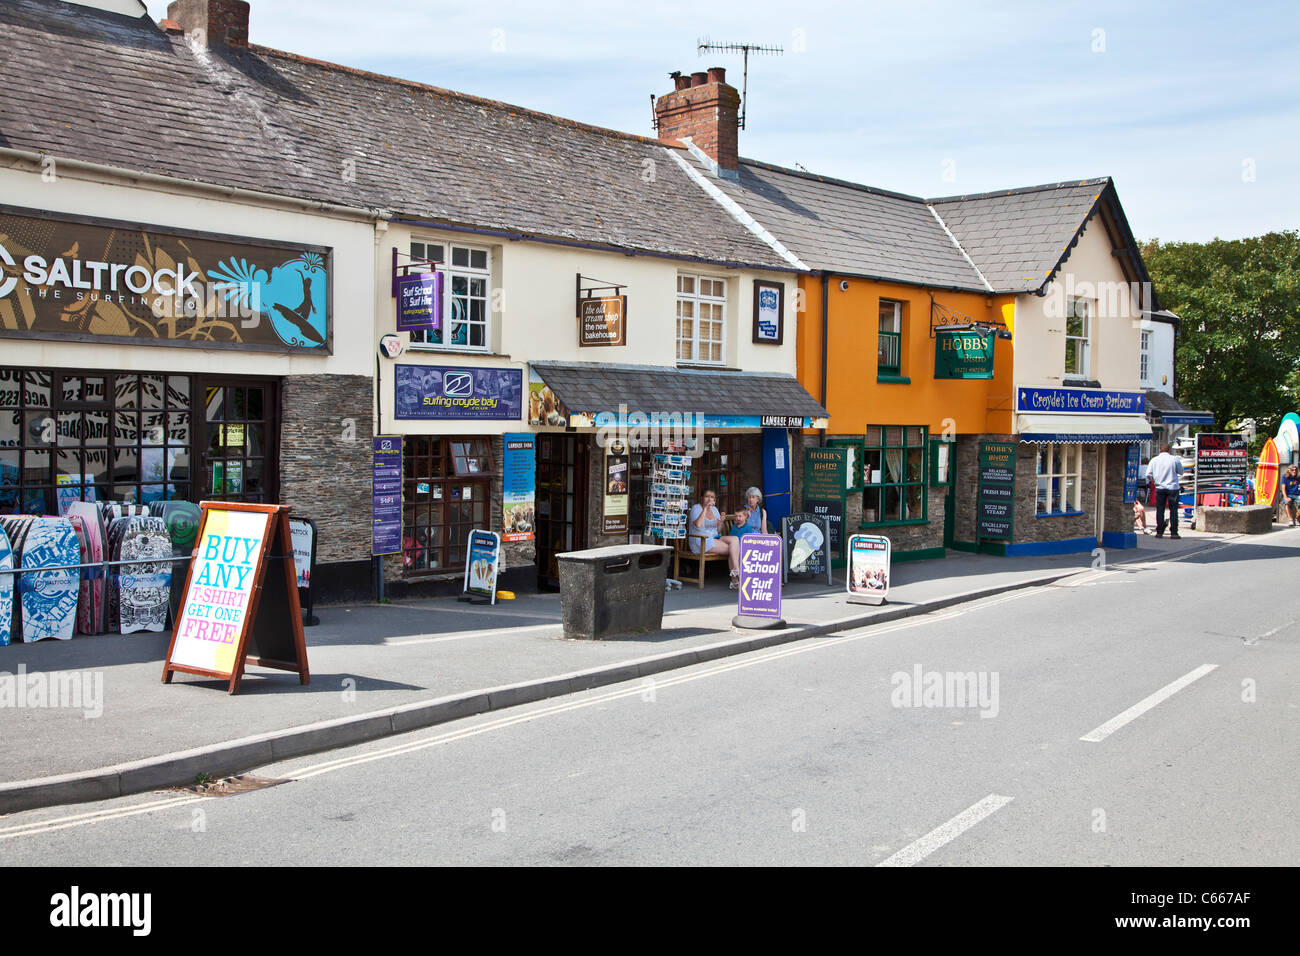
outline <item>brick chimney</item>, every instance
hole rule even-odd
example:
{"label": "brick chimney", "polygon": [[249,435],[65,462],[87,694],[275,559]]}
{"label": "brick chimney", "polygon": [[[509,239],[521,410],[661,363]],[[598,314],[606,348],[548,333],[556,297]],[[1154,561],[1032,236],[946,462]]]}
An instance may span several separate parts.
{"label": "brick chimney", "polygon": [[203,45],[210,48],[225,46],[239,48],[247,48],[250,6],[245,0],[174,0],[168,5],[167,19],[176,22],[187,35],[196,36]]}
{"label": "brick chimney", "polygon": [[660,139],[690,139],[691,143],[711,158],[717,165],[719,175],[733,179],[738,173],[738,128],[740,93],[725,82],[725,68],[716,67],[687,76],[680,73],[669,74],[674,81],[674,90],[658,98],[654,104]]}

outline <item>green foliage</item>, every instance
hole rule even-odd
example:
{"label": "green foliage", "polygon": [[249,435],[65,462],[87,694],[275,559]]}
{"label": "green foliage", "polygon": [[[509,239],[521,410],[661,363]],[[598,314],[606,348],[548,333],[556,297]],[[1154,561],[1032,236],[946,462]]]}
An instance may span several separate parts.
{"label": "green foliage", "polygon": [[1213,410],[1220,432],[1248,417],[1256,420],[1260,432],[1272,436],[1283,414],[1300,406],[1300,232],[1288,230],[1240,240],[1214,240],[1208,243],[1146,242],[1141,251],[1162,306],[1181,316],[1176,357],[1177,397],[1184,405]]}

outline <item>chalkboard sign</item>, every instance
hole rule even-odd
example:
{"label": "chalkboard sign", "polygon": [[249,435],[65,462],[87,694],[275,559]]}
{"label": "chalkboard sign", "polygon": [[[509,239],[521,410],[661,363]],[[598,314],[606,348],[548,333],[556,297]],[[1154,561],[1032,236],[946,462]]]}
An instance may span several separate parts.
{"label": "chalkboard sign", "polygon": [[831,585],[831,566],[829,557],[830,531],[825,517],[809,513],[799,513],[782,518],[782,535],[784,542],[783,582],[792,577],[801,578],[805,577],[812,578],[824,574]]}
{"label": "chalkboard sign", "polygon": [[833,561],[843,561],[843,524],[847,501],[847,491],[850,476],[849,451],[843,447],[819,447],[805,449],[803,484],[803,509],[826,520],[828,531],[830,556]]}
{"label": "chalkboard sign", "polygon": [[976,539],[1010,542],[1012,538],[1015,497],[1015,481],[1018,451],[1016,443],[1001,443],[983,442],[980,446]]}
{"label": "chalkboard sign", "polygon": [[238,692],[246,664],[298,672],[302,684],[310,683],[287,506],[202,501],[196,543],[186,578],[184,596],[164,664],[163,683],[170,683],[175,672],[214,677],[229,681],[228,693]]}

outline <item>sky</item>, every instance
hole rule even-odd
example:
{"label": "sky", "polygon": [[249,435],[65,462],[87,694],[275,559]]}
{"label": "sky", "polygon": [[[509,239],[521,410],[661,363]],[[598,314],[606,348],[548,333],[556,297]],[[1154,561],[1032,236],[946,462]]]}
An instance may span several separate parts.
{"label": "sky", "polygon": [[[762,0],[699,2],[430,2],[424,0],[251,0],[250,42],[469,93],[628,132],[652,135],[650,97],[673,89],[667,73],[725,66],[732,85],[741,86],[740,54],[696,52],[699,40],[780,46],[782,54],[750,56],[746,128],[740,134],[741,156],[929,198],[1110,175],[1138,239],[1201,241],[1300,228],[1300,2],[1000,2],[793,3]],[[155,19],[165,15],[166,0],[146,0]]]}

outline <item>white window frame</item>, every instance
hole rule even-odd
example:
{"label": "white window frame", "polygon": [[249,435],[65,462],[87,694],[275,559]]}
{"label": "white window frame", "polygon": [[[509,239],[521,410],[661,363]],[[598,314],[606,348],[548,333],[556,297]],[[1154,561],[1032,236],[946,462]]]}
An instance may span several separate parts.
{"label": "white window frame", "polygon": [[1140,331],[1140,382],[1144,384],[1149,383],[1150,359],[1150,345],[1152,333],[1149,331]]}
{"label": "white window frame", "polygon": [[[425,332],[410,332],[410,349],[422,351],[489,352],[491,348],[492,322],[491,308],[493,289],[492,276],[493,258],[491,249],[483,246],[471,245],[434,238],[413,236],[410,245],[439,246],[444,248],[445,260],[434,264],[436,269],[444,274],[442,304],[444,342],[440,343],[424,341]],[[483,300],[483,319],[481,323],[467,323],[471,325],[481,324],[483,332],[481,345],[470,344],[472,328],[466,328],[466,343],[451,343],[452,320],[456,296],[453,291],[457,278],[465,279],[467,294],[459,298]],[[465,250],[467,263],[472,262],[475,253],[484,253],[487,267],[481,269],[468,265],[452,265],[456,250]],[[484,293],[482,297],[468,295],[470,284],[475,279],[484,279]]]}
{"label": "white window frame", "polygon": [[[681,364],[722,366],[726,364],[727,306],[728,283],[725,277],[705,274],[680,273],[677,278],[677,324],[675,334],[677,362]],[[701,344],[714,345],[713,339],[700,343],[700,308],[702,304],[721,305],[720,336],[717,341],[719,358],[715,360],[701,357]],[[683,339],[681,331],[682,303],[691,303],[692,334],[689,340]],[[722,296],[703,295],[700,291],[701,279],[721,284]],[[693,280],[694,292],[682,292],[682,284],[685,279]],[[688,340],[690,345],[690,356],[682,356],[682,347]]]}
{"label": "white window frame", "polygon": [[1078,443],[1042,443],[1036,445],[1036,465],[1037,489],[1035,514],[1039,516],[1071,514],[1082,514],[1082,457],[1083,445]]}
{"label": "white window frame", "polygon": [[[1090,378],[1090,370],[1091,337],[1095,312],[1091,300],[1072,297],[1066,298],[1065,336],[1065,377]],[[1079,360],[1077,370],[1071,370],[1068,365],[1069,348],[1067,344],[1072,341],[1076,342],[1076,355]],[[1075,318],[1082,319],[1082,335],[1069,335],[1070,321]],[[1083,315],[1077,313],[1081,306]]]}

